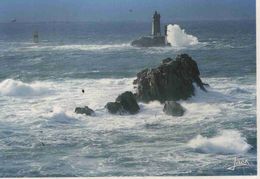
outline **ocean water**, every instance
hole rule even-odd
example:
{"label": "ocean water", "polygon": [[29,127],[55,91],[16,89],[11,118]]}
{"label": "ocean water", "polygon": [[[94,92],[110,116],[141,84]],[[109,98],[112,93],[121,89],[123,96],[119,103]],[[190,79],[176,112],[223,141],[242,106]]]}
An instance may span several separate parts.
{"label": "ocean water", "polygon": [[[149,35],[151,23],[123,22],[111,23],[107,22],[93,23],[52,22],[48,23],[0,23],[0,177],[67,176],[176,176],[185,175],[189,176],[208,175],[257,175],[256,112],[256,34],[254,21],[182,21],[170,23],[176,23],[181,28],[186,30],[182,33],[179,28],[180,35],[173,35],[179,39],[197,39],[196,43],[188,46],[178,46],[182,41],[173,47],[157,48],[137,48],[130,45],[131,41],[143,35]],[[158,66],[163,58],[174,57],[181,53],[188,53],[197,63],[201,73],[202,80],[210,85],[207,93],[196,88],[196,95],[185,101],[178,101],[187,109],[183,117],[174,117],[165,115],[162,110],[163,105],[156,101],[146,104],[140,102],[141,112],[135,115],[111,115],[103,108],[108,101],[114,101],[119,94],[127,90],[134,91],[132,82],[136,78],[136,73],[145,68]],[[91,117],[73,113],[76,106],[86,105],[96,111],[96,115]],[[235,159],[247,161],[247,165],[230,169],[233,165]],[[36,29],[39,33],[39,44],[32,43],[32,34]],[[81,89],[85,89],[85,93],[81,94]]]}

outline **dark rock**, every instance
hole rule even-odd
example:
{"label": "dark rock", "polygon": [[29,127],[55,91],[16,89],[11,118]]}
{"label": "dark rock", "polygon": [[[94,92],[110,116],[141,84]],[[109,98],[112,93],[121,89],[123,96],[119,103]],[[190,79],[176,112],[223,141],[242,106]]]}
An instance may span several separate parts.
{"label": "dark rock", "polygon": [[108,102],[105,107],[106,109],[107,107],[108,112],[110,112],[112,114],[121,114],[125,113],[125,111],[123,107],[120,103],[116,102]]}
{"label": "dark rock", "polygon": [[167,115],[178,116],[183,116],[183,115],[185,111],[185,109],[178,103],[174,101],[166,101],[164,106],[163,110]]}
{"label": "dark rock", "polygon": [[142,47],[154,47],[163,46],[167,46],[167,44],[165,44],[165,38],[164,36],[161,36],[157,37],[142,37],[138,39],[131,42],[132,47],[133,46]]}
{"label": "dark rock", "polygon": [[115,114],[125,114],[123,113],[136,114],[140,110],[139,105],[137,103],[135,95],[131,92],[129,91],[127,91],[121,94],[117,97],[115,102],[110,102],[106,104],[105,108],[107,108],[110,113]]}
{"label": "dark rock", "polygon": [[137,103],[135,95],[131,92],[129,91],[127,91],[123,93],[116,98],[116,102],[120,103],[123,107],[123,109],[131,114],[133,114],[138,113],[138,112],[140,109],[139,105]]}
{"label": "dark rock", "polygon": [[75,113],[80,114],[84,114],[90,116],[94,114],[94,111],[90,108],[87,106],[83,107],[76,107],[75,109]]}
{"label": "dark rock", "polygon": [[172,61],[172,59],[171,58],[167,58],[162,60],[162,64],[166,64]]}
{"label": "dark rock", "polygon": [[148,102],[154,100],[159,100],[160,102],[164,102],[167,100],[172,100],[176,101],[182,99],[184,100],[194,95],[194,90],[193,81],[204,91],[206,91],[202,82],[199,76],[200,74],[197,64],[191,57],[186,54],[181,54],[176,57],[176,60],[169,58],[162,60],[162,64],[158,67],[153,69],[146,69],[142,71],[137,74],[137,79],[134,80],[134,84],[137,85],[137,90],[136,95],[137,99],[141,101]]}

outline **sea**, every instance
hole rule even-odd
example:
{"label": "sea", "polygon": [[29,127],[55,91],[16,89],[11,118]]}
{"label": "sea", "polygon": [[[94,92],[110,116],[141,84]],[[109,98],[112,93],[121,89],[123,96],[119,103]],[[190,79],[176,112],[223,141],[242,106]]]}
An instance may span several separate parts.
{"label": "sea", "polygon": [[[20,22],[0,23],[0,177],[58,177],[125,176],[200,176],[257,175],[256,86],[256,20],[216,20],[214,21],[186,21],[166,22],[174,29],[170,31],[172,46],[164,47],[134,47],[130,45],[131,41],[145,35],[150,35],[151,22],[46,22],[24,23]],[[164,114],[163,105],[156,100],[146,104],[139,101],[140,111],[137,115],[113,115],[108,113],[104,107],[107,102],[114,101],[119,94],[126,91],[136,92],[133,83],[137,73],[146,68],[155,68],[167,57],[174,58],[181,53],[187,53],[197,62],[203,82],[210,84],[205,93],[195,86],[195,95],[186,100],[177,101],[187,110],[183,116],[175,117]],[[75,108],[87,106],[96,111],[94,117],[74,113]],[[37,30],[39,37],[39,43],[33,43],[33,35]]]}

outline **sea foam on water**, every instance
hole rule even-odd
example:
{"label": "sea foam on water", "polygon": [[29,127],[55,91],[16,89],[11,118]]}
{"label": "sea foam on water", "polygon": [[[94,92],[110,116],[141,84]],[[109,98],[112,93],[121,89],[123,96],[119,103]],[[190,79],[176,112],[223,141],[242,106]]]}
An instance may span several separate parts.
{"label": "sea foam on water", "polygon": [[167,27],[167,41],[172,45],[170,46],[177,47],[187,47],[191,46],[196,45],[199,43],[198,38],[192,35],[187,34],[184,29],[181,29],[181,27],[179,25],[175,24],[174,25],[170,24]]}
{"label": "sea foam on water", "polygon": [[31,84],[22,82],[17,80],[9,79],[3,80],[5,81],[0,82],[0,95],[9,96],[33,96],[42,95],[47,93],[52,91],[42,84],[38,83]]}
{"label": "sea foam on water", "polygon": [[204,137],[200,135],[199,135],[190,141],[189,140],[188,146],[198,151],[205,153],[209,153],[228,154],[238,154],[245,153],[250,149],[253,147],[246,142],[246,138],[242,136],[240,132],[235,130],[223,130],[220,134],[214,137],[210,138]]}

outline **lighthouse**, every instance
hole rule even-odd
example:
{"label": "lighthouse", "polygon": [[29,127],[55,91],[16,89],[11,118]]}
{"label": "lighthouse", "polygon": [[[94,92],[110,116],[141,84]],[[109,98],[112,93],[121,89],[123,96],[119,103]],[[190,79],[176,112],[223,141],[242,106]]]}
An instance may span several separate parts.
{"label": "lighthouse", "polygon": [[152,35],[153,37],[157,37],[161,36],[161,32],[160,21],[160,15],[156,10],[153,16],[152,29]]}
{"label": "lighthouse", "polygon": [[161,32],[160,15],[157,11],[155,11],[152,17],[152,32],[150,36],[144,36],[131,42],[132,47],[133,46],[144,47],[156,47],[169,46],[169,44],[167,41],[167,25],[164,26],[164,31],[162,36]]}

